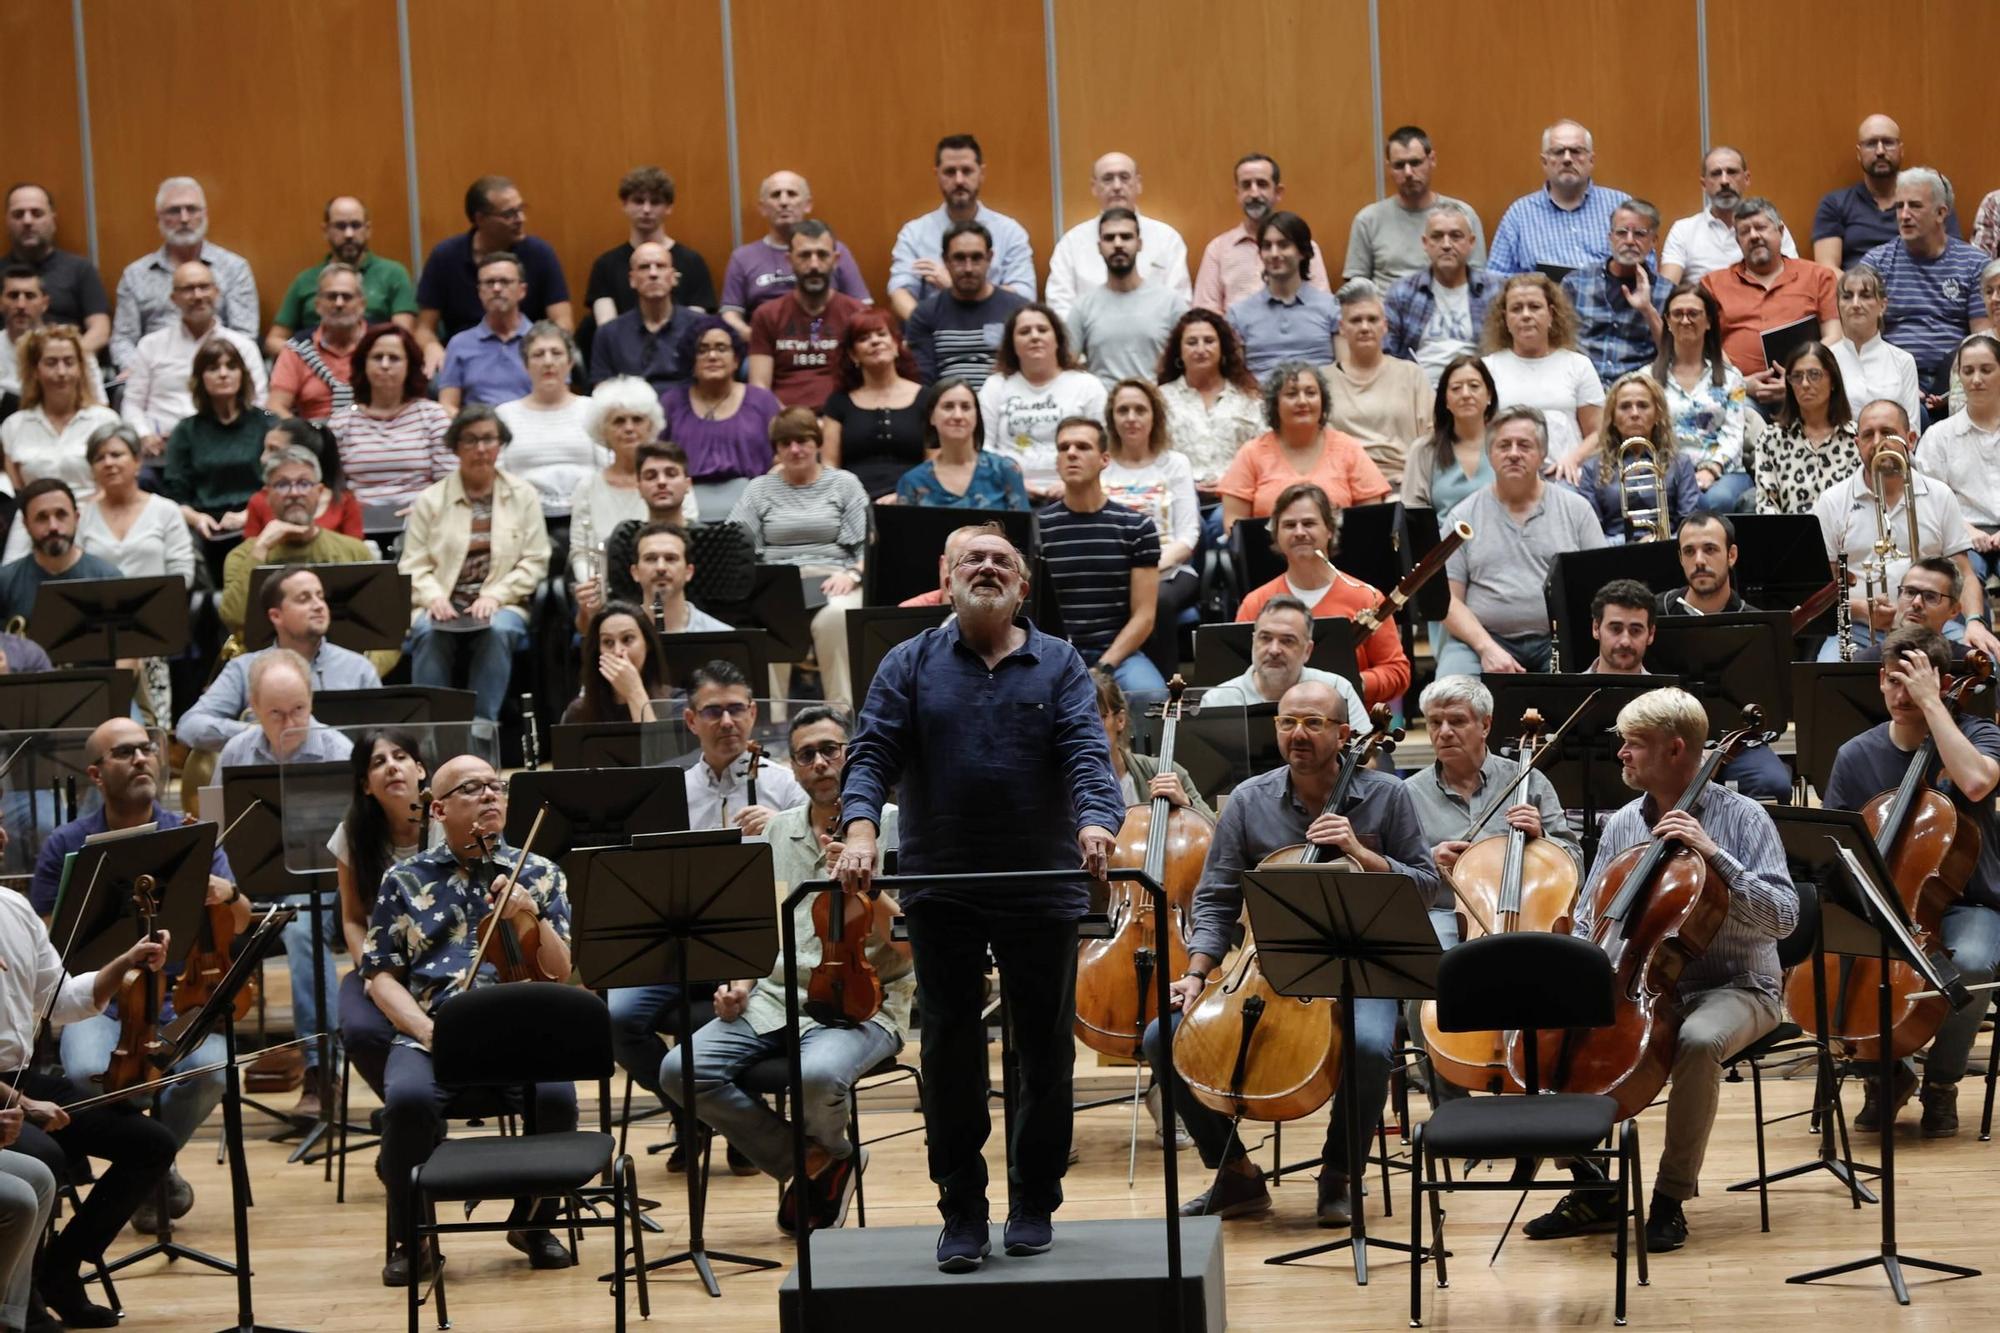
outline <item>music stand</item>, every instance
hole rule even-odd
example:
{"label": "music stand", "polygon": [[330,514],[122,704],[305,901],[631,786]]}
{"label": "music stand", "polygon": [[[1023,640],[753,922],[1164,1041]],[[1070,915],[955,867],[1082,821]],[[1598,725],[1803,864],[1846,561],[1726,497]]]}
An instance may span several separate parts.
{"label": "music stand", "polygon": [[1276,704],[1263,702],[1242,706],[1204,706],[1196,699],[1194,708],[1185,711],[1178,726],[1175,761],[1193,778],[1197,787],[1215,802],[1249,778],[1277,767],[1285,762],[1275,734]]}
{"label": "music stand", "polygon": [[1698,616],[1667,616],[1654,619],[1655,639],[1645,661],[1650,669],[1677,677],[1681,688],[1699,697],[1708,713],[1712,739],[1741,726],[1744,706],[1756,704],[1762,711],[1762,729],[1782,734],[1790,717],[1789,678],[1784,666],[1790,661],[1792,643],[1789,612],[1761,611]]}
{"label": "music stand", "polygon": [[[1241,676],[1255,664],[1252,647],[1254,624],[1248,621],[1198,625],[1194,637],[1195,656],[1190,683],[1203,686],[1219,685]],[[1313,646],[1306,665],[1347,679],[1359,696],[1363,693],[1363,684],[1355,648],[1357,633],[1353,621],[1346,617],[1315,617],[1312,623]]]}
{"label": "music stand", "polygon": [[324,725],[337,729],[370,725],[425,726],[474,722],[475,695],[472,691],[435,686],[397,685],[358,689],[314,691],[313,716]]}
{"label": "music stand", "polygon": [[694,670],[713,660],[727,661],[742,671],[750,682],[764,681],[770,662],[782,660],[776,643],[769,632],[761,629],[733,629],[722,631],[691,631],[661,636],[662,663],[661,678],[671,689],[679,690]]}
{"label": "music stand", "polygon": [[937,566],[950,533],[960,527],[994,523],[1015,547],[1032,559],[1037,551],[1038,524],[1032,511],[951,508],[915,505],[879,505],[870,507],[874,534],[863,576],[864,597],[867,605],[892,607],[906,599],[938,587]]}
{"label": "music stand", "polygon": [[641,833],[686,830],[688,820],[684,771],[673,767],[613,768],[518,771],[509,780],[508,816],[503,834],[509,846],[522,847],[539,811],[546,811],[536,842],[536,854],[561,865],[573,885],[579,881],[568,860],[577,849],[624,845]]}
{"label": "music stand", "polygon": [[810,624],[814,607],[809,607],[801,572],[797,566],[759,563],[755,568],[751,591],[742,602],[715,606],[710,612],[731,625],[751,625],[767,630],[772,641],[772,651],[783,661],[801,661],[813,651]]}
{"label": "music stand", "polygon": [[1284,1264],[1351,1247],[1357,1284],[1367,1285],[1367,1247],[1373,1245],[1411,1254],[1411,1245],[1368,1236],[1363,1201],[1368,1132],[1372,1119],[1359,1105],[1355,1009],[1356,998],[1417,999],[1435,997],[1437,962],[1443,952],[1415,881],[1409,875],[1347,872],[1312,864],[1245,872],[1240,883],[1262,969],[1272,987],[1285,996],[1340,999],[1344,1051],[1341,1078],[1352,1224],[1349,1237],[1268,1258],[1266,1264]]}
{"label": "music stand", "polygon": [[188,590],[181,577],[171,575],[142,578],[52,580],[39,585],[26,636],[42,646],[53,663],[105,663],[133,657],[173,657],[186,647],[189,635]]}
{"label": "music stand", "polygon": [[1676,677],[1595,674],[1487,673],[1480,678],[1494,696],[1492,735],[1519,735],[1523,713],[1532,706],[1551,718],[1567,718],[1595,691],[1598,696],[1587,712],[1576,719],[1562,738],[1560,749],[1540,766],[1566,807],[1584,812],[1582,831],[1586,853],[1595,851],[1598,813],[1622,806],[1633,794],[1623,783],[1616,753],[1621,743],[1614,726],[1618,712],[1631,700],[1654,689],[1679,684]]}
{"label": "music stand", "polygon": [[[1912,936],[1913,927],[1894,887],[1894,879],[1860,817],[1852,815],[1851,822],[1828,823],[1823,833],[1834,844],[1845,873],[1829,876],[1821,912],[1827,953],[1878,959],[1878,1076],[1884,1089],[1891,1087],[1894,1064],[1889,967],[1892,960],[1908,963],[1931,989],[1953,995],[1954,1004],[1971,1003],[1953,974],[1948,982]],[[1899,1305],[1911,1304],[1902,1268],[1910,1267],[1957,1277],[1979,1276],[1979,1269],[1900,1254],[1897,1247],[1894,1167],[1896,1134],[1891,1123],[1881,1136],[1880,1209],[1881,1238],[1877,1252],[1856,1260],[1786,1277],[1787,1284],[1805,1284],[1878,1266],[1884,1271]]]}
{"label": "music stand", "polygon": [[[642,845],[582,850],[572,926],[576,965],[584,984],[594,989],[669,984],[679,986],[676,1033],[681,1057],[680,1105],[689,1117],[696,1113],[690,994],[695,984],[768,974],[779,947],[772,851],[767,843],[742,841],[739,831],[705,830],[648,837]],[[686,1249],[645,1264],[648,1272],[683,1262],[692,1263],[710,1296],[720,1296],[712,1259],[763,1270],[780,1266],[773,1260],[705,1249],[703,1172],[690,1160],[687,1173],[689,1232]]]}
{"label": "music stand", "polygon": [[348,562],[331,564],[269,564],[252,567],[248,581],[246,611],[242,629],[245,650],[254,651],[270,645],[275,640],[275,629],[267,616],[257,612],[265,583],[273,576],[308,568],[319,577],[331,615],[327,640],[355,652],[401,649],[411,624],[411,578],[389,562]]}
{"label": "music stand", "polygon": [[882,660],[893,647],[929,629],[942,625],[952,612],[949,605],[906,607],[893,605],[850,608],[846,612],[850,678],[853,699],[858,703],[863,701]]}
{"label": "music stand", "polygon": [[1683,580],[1675,545],[1667,540],[1562,552],[1555,557],[1544,586],[1546,604],[1564,659],[1581,664],[1596,656],[1590,632],[1590,606],[1598,591],[1607,583],[1617,579],[1634,579],[1656,592],[1678,586]]}
{"label": "music stand", "polygon": [[134,690],[134,673],[128,669],[98,667],[0,674],[0,731],[45,730],[96,726],[107,718],[126,715],[130,711]]}
{"label": "music stand", "polygon": [[[1739,556],[1734,578],[1740,595],[1752,605],[1777,611],[1799,606],[1833,578],[1823,533],[1816,518],[1809,513],[1784,515],[1732,514]],[[1815,637],[1832,632],[1835,611],[1830,607],[1808,624],[1802,636]]]}
{"label": "music stand", "polygon": [[608,723],[560,724],[550,728],[551,763],[558,769],[609,768],[636,768],[641,766],[642,749],[641,724],[634,722],[612,722]]}

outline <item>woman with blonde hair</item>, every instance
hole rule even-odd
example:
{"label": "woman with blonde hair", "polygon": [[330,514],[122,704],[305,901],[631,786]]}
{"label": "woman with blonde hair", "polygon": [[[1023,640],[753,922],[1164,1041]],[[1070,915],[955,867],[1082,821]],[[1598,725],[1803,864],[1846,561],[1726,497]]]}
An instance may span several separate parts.
{"label": "woman with blonde hair", "polygon": [[[1702,494],[1691,458],[1679,449],[1664,387],[1646,371],[1635,371],[1619,377],[1608,396],[1611,421],[1606,449],[1585,462],[1575,489],[1593,504],[1607,538],[1615,542],[1672,539],[1681,519],[1699,508]],[[1635,466],[1629,489],[1619,460],[1624,441],[1642,438],[1649,448],[1643,461],[1635,449],[1631,463],[1650,462],[1657,472]],[[1659,529],[1648,536],[1630,530],[1624,513],[1628,505],[1633,509],[1659,511]],[[1655,480],[1664,477],[1667,500],[1663,507]]]}

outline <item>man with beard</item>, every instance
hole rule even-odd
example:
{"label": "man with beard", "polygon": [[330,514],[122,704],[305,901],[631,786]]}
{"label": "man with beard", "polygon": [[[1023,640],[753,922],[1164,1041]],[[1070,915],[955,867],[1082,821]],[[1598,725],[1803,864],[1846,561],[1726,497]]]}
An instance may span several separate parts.
{"label": "man with beard", "polygon": [[241,629],[247,608],[251,570],[266,564],[325,564],[370,562],[377,558],[364,542],[318,525],[314,517],[322,479],[319,460],[312,452],[294,445],[264,455],[262,466],[266,493],[274,518],[254,539],[244,541],[231,550],[225,561],[222,597],[217,611],[225,627],[233,632]]}
{"label": "man with beard", "polygon": [[[1194,284],[1193,304],[1225,315],[1231,306],[1263,288],[1265,274],[1260,241],[1263,221],[1282,203],[1284,189],[1278,164],[1268,155],[1253,152],[1239,159],[1233,169],[1234,187],[1243,222],[1211,239],[1205,248]],[[1315,242],[1305,280],[1330,296],[1327,265]]]}
{"label": "man with beard", "polygon": [[[1700,212],[1675,221],[1668,231],[1659,266],[1660,276],[1669,287],[1681,281],[1697,281],[1710,272],[1730,266],[1742,258],[1734,227],[1734,210],[1751,188],[1750,172],[1743,154],[1734,147],[1719,145],[1710,149],[1703,160],[1700,182],[1707,206]],[[1788,229],[1781,228],[1780,253],[1787,258],[1798,258],[1797,247]]]}
{"label": "man with beard", "polygon": [[408,269],[398,261],[375,254],[370,247],[373,226],[365,203],[352,196],[338,196],[328,201],[322,215],[328,252],[321,262],[302,269],[284,295],[264,339],[265,351],[277,358],[294,333],[307,329],[324,316],[318,309],[319,277],[325,266],[337,262],[354,267],[360,278],[363,325],[393,322],[407,330],[415,330],[417,306],[415,286]]}
{"label": "man with beard", "polygon": [[1624,192],[1594,184],[1594,144],[1588,128],[1566,118],[1549,125],[1542,133],[1540,154],[1545,187],[1516,200],[1508,207],[1493,235],[1487,271],[1497,279],[1546,267],[1568,270],[1594,267],[1607,257],[1603,238],[1609,233],[1613,211],[1627,197]]}
{"label": "man with beard", "polygon": [[1767,363],[1762,334],[1811,317],[1820,323],[1820,341],[1830,347],[1842,338],[1838,315],[1836,274],[1823,264],[1784,257],[1781,247],[1786,225],[1774,203],[1760,196],[1749,196],[1739,202],[1735,210],[1735,231],[1742,257],[1739,262],[1710,272],[1700,281],[1715,299],[1720,312],[1719,333],[1723,352],[1744,377],[1746,389],[1759,404],[1770,409],[1785,399],[1784,367]]}
{"label": "man with beard", "polygon": [[[759,305],[787,292],[795,279],[789,260],[789,243],[792,229],[813,212],[810,182],[796,172],[779,169],[760,182],[757,207],[767,224],[767,232],[737,248],[727,261],[721,294],[722,316],[747,339],[750,332],[749,319]],[[872,296],[849,249],[836,239],[833,288],[868,304]]]}
{"label": "man with beard", "polygon": [[[567,284],[556,252],[545,240],[528,234],[528,209],[519,187],[505,176],[490,175],[477,178],[467,189],[463,203],[469,229],[440,241],[431,251],[418,278],[417,297],[419,308],[416,337],[424,352],[424,375],[435,380],[446,361],[450,340],[463,331],[478,327],[492,308],[485,288],[487,259],[498,254],[512,255],[520,272],[521,289],[515,301],[529,323],[545,319],[573,332],[575,320]],[[520,394],[528,392],[524,378]]]}
{"label": "man with beard", "polygon": [[119,568],[78,548],[75,543],[78,515],[74,493],[58,478],[42,478],[30,483],[18,494],[19,511],[33,548],[30,554],[0,566],[0,621],[31,615],[40,585],[50,581],[123,578]]}
{"label": "man with beard", "polygon": [[1391,131],[1384,144],[1385,172],[1395,191],[1388,197],[1360,208],[1353,220],[1342,273],[1345,279],[1365,278],[1384,288],[1425,268],[1429,260],[1423,239],[1431,214],[1441,206],[1453,206],[1465,216],[1470,234],[1467,262],[1474,267],[1484,267],[1487,249],[1478,217],[1469,204],[1433,190],[1432,181],[1437,161],[1430,137],[1420,126],[1404,125]]}
{"label": "man with beard", "polygon": [[[1154,287],[1165,287],[1177,293],[1185,306],[1191,292],[1186,244],[1178,231],[1158,218],[1141,215],[1135,210],[1144,186],[1136,161],[1123,152],[1110,152],[1093,163],[1090,190],[1100,210],[1132,209],[1146,255],[1141,263],[1144,278]],[[1067,321],[1080,296],[1106,282],[1107,262],[1100,246],[1101,215],[1080,222],[1064,233],[1053,250],[1046,293],[1047,304]]]}
{"label": "man with beard", "polygon": [[172,177],[163,182],[156,194],[156,217],[163,243],[160,249],[127,265],[117,286],[110,352],[115,366],[127,368],[143,336],[175,322],[175,305],[170,298],[178,284],[181,266],[199,260],[212,272],[216,286],[215,310],[224,326],[244,336],[259,366],[262,358],[254,355],[259,307],[256,286],[250,266],[242,256],[208,241],[208,209],[202,185],[190,177]]}
{"label": "man with beard", "polygon": [[1726,514],[1701,512],[1683,517],[1676,536],[1678,556],[1687,584],[1658,595],[1654,609],[1657,616],[1724,614],[1757,610],[1745,603],[1733,586],[1733,573],[1738,557],[1734,525]]}
{"label": "man with beard", "polygon": [[[1018,1071],[1009,1168],[1010,1208],[1003,1243],[1011,1256],[1048,1250],[1071,1142],[1076,924],[1089,905],[1085,876],[1102,876],[1125,813],[1092,680],[1079,652],[1020,617],[1028,586],[1025,559],[1003,536],[983,534],[969,538],[950,574],[953,618],[892,648],[876,672],[847,758],[835,874],[847,893],[870,889],[886,804],[900,782],[900,867],[906,874],[943,876],[902,895],[918,982],[929,1162],[944,1219],[935,1257],[942,1272],[974,1272],[989,1252],[987,1173],[982,1151],[990,1131],[985,1010],[988,946],[1003,975]],[[987,875],[1075,870],[1085,873],[1063,881],[994,882]]]}
{"label": "man with beard", "polygon": [[952,286],[950,271],[938,258],[947,229],[954,223],[977,221],[985,227],[992,250],[991,262],[998,284],[1033,302],[1037,294],[1032,246],[1028,234],[1016,220],[985,206],[980,198],[984,177],[983,152],[976,138],[969,134],[952,134],[939,139],[935,152],[936,180],[943,202],[938,209],[904,223],[893,246],[889,298],[894,314],[906,321],[929,294]]}
{"label": "man with beard", "polygon": [[1186,294],[1165,283],[1148,283],[1139,260],[1144,247],[1142,221],[1133,209],[1116,205],[1105,210],[1097,222],[1097,249],[1107,276],[1103,284],[1090,287],[1075,301],[1068,317],[1086,364],[1109,389],[1124,378],[1150,381],[1158,371],[1160,356],[1174,323],[1188,307]]}
{"label": "man with beard", "polygon": [[732,627],[688,602],[685,589],[696,569],[688,557],[688,531],[669,522],[649,522],[637,531],[634,558],[626,574],[635,586],[632,604],[641,607],[665,634],[727,631]]}
{"label": "man with beard", "polygon": [[[1904,144],[1898,123],[1879,112],[1862,120],[1857,134],[1856,155],[1862,170],[1862,180],[1824,195],[1817,206],[1812,227],[1813,260],[1832,269],[1848,269],[1861,262],[1868,251],[1897,238],[1898,220],[1895,203],[1896,182],[1904,160]],[[1945,224],[1952,237],[1963,236],[1963,229],[1954,212],[1947,211]]]}
{"label": "man with beard", "polygon": [[1435,205],[1425,220],[1422,243],[1429,265],[1396,281],[1383,296],[1385,320],[1383,353],[1418,362],[1433,386],[1447,364],[1457,356],[1477,353],[1488,306],[1499,284],[1481,268],[1468,267],[1478,224],[1472,211],[1451,201]]}
{"label": "man with beard", "polygon": [[994,237],[982,221],[968,220],[953,222],[944,232],[940,250],[950,280],[944,290],[929,295],[908,317],[904,336],[917,365],[918,378],[927,384],[946,377],[958,377],[977,387],[993,372],[995,356],[1008,316],[1030,301],[1014,291],[995,286],[991,279]]}
{"label": "man with beard", "polygon": [[786,407],[805,406],[817,411],[837,387],[837,356],[850,319],[866,308],[859,300],[834,290],[833,279],[838,258],[832,229],[822,220],[807,218],[794,227],[788,248],[795,281],[791,292],[760,305],[751,318],[747,375],[749,384],[770,389]]}
{"label": "man with beard", "polygon": [[1346,678],[1306,665],[1313,647],[1313,618],[1305,603],[1288,592],[1268,598],[1255,613],[1251,644],[1252,664],[1243,674],[1205,690],[1199,699],[1202,707],[1238,707],[1277,702],[1294,685],[1305,682],[1327,685],[1342,698],[1349,729],[1364,735],[1372,729],[1365,701]]}
{"label": "man with beard", "polygon": [[1659,209],[1645,200],[1629,197],[1613,211],[1608,240],[1610,255],[1603,263],[1568,274],[1560,286],[1576,312],[1576,346],[1592,363],[1604,385],[1612,385],[1620,376],[1649,367],[1657,357],[1670,285],[1654,268],[1654,249],[1660,225]]}
{"label": "man with beard", "polygon": [[336,259],[323,266],[318,276],[315,303],[319,323],[282,344],[273,368],[265,407],[277,417],[297,416],[317,423],[345,410],[352,402],[352,358],[367,327],[363,309],[362,273],[352,265]]}
{"label": "man with beard", "polygon": [[590,367],[593,386],[620,374],[643,378],[663,397],[674,384],[691,379],[692,367],[683,361],[680,350],[686,328],[701,316],[701,311],[675,303],[673,293],[677,276],[669,247],[657,242],[645,242],[633,248],[627,275],[638,300],[634,307],[599,326],[591,350]]}
{"label": "man with beard", "polygon": [[107,343],[111,333],[110,305],[95,265],[81,255],[56,248],[57,213],[51,196],[42,185],[26,182],[14,185],[6,197],[6,219],[11,248],[0,260],[0,265],[24,264],[35,271],[48,301],[47,317],[51,323],[72,325],[81,329],[85,352],[94,359]]}

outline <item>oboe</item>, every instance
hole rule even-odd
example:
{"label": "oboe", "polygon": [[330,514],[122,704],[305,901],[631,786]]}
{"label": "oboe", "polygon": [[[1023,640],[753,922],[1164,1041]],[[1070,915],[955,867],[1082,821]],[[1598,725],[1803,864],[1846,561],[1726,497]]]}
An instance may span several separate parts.
{"label": "oboe", "polygon": [[1851,603],[1847,592],[1849,580],[1846,555],[1842,552],[1837,558],[1836,571],[1836,622],[1840,661],[1852,662],[1854,650],[1851,619]]}
{"label": "oboe", "polygon": [[1553,616],[1550,621],[1551,635],[1550,672],[1557,674],[1561,673],[1559,631]]}

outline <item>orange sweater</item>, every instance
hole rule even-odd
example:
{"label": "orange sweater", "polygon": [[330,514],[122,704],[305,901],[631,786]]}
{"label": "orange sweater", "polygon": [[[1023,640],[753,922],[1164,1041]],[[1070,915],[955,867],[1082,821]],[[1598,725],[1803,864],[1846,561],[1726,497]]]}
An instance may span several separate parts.
{"label": "orange sweater", "polygon": [[[1411,666],[1401,644],[1399,629],[1392,617],[1356,646],[1357,661],[1362,673],[1364,702],[1370,706],[1392,700],[1407,690],[1412,678]],[[1383,595],[1372,586],[1345,573],[1338,573],[1311,609],[1316,618],[1352,617],[1376,605]],[[1272,598],[1290,593],[1286,578],[1282,575],[1249,593],[1235,615],[1238,622],[1251,622]]]}

